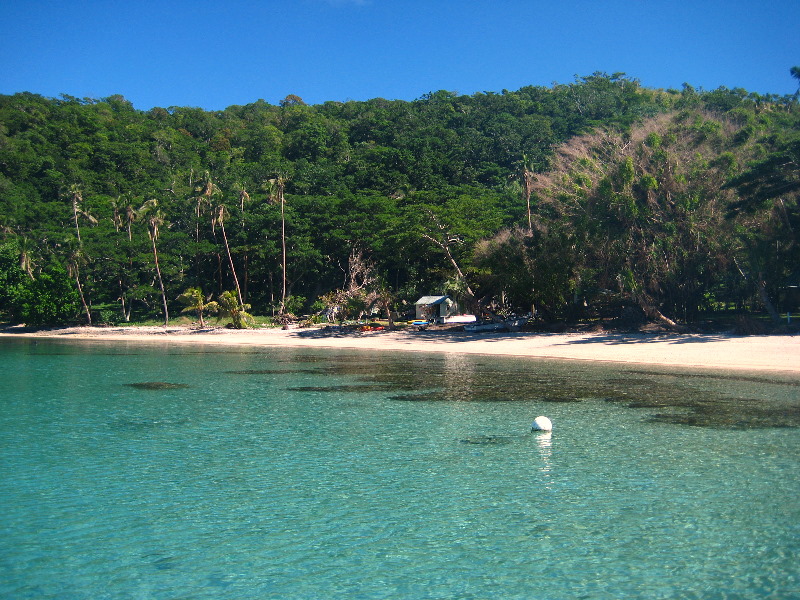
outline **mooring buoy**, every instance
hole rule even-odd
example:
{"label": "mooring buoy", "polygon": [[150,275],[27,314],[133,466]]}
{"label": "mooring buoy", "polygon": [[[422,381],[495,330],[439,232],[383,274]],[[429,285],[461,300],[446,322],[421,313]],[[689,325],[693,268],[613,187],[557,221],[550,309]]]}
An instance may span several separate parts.
{"label": "mooring buoy", "polygon": [[531,431],[552,431],[552,422],[548,417],[544,416],[538,416],[534,421],[531,428]]}

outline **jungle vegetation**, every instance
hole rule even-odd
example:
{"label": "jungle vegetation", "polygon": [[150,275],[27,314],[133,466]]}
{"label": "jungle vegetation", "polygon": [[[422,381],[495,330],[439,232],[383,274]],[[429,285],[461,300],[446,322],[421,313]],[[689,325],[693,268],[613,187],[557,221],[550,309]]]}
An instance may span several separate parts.
{"label": "jungle vegetation", "polygon": [[406,311],[420,295],[451,294],[467,310],[524,313],[534,311],[546,321],[587,318],[626,305],[665,325],[692,323],[713,312],[765,314],[775,320],[796,307],[792,292],[800,281],[800,252],[796,237],[800,222],[800,106],[797,96],[760,95],[741,89],[648,90],[626,74],[595,73],[567,83],[467,95],[438,90],[411,101],[377,99],[308,105],[291,95],[275,106],[262,100],[217,111],[182,106],[137,110],[122,95],[105,98],[45,97],[29,93],[0,96],[0,312],[4,320],[36,325],[75,322],[96,324],[169,317],[182,311],[221,311],[246,326],[252,313],[282,320],[313,313],[355,317],[374,307],[387,315]]}

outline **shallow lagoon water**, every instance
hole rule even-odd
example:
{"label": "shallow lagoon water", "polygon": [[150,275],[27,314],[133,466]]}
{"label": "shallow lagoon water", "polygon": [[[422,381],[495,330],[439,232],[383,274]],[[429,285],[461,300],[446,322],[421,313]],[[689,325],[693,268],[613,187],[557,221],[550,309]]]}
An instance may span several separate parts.
{"label": "shallow lagoon water", "polygon": [[[642,367],[440,354],[364,353],[336,351],[188,347],[19,340],[0,344],[4,376],[0,403],[0,598],[236,598],[800,598],[800,381],[794,375],[661,370]],[[553,434],[530,433],[531,420],[542,413],[554,420]]]}

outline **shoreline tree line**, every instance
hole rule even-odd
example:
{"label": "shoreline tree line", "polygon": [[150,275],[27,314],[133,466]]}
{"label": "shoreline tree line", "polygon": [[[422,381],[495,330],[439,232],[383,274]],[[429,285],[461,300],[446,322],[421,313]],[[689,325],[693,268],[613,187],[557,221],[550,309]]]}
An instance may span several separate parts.
{"label": "shoreline tree line", "polygon": [[[216,112],[181,106],[138,111],[120,95],[102,99],[48,98],[28,93],[0,96],[0,319],[34,325],[76,322],[106,324],[171,317],[182,309],[220,311],[245,327],[252,312],[284,322],[294,315],[321,313],[342,318],[374,309],[388,316],[409,310],[420,295],[450,294],[466,309],[500,314],[532,312],[549,321],[587,318],[625,306],[669,327],[695,322],[712,312],[766,314],[774,321],[797,307],[800,259],[796,236],[800,223],[800,106],[797,95],[761,95],[738,89],[698,90],[685,83],[681,90],[650,90],[624,74],[595,73],[566,84],[463,95],[441,90],[411,101],[377,99],[308,105],[293,95],[274,106],[262,100]],[[800,81],[800,68],[789,73]]]}

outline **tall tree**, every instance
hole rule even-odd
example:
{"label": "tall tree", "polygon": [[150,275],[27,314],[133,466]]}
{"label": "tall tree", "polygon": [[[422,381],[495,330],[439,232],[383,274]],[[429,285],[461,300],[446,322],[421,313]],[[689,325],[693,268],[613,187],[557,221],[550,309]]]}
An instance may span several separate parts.
{"label": "tall tree", "polygon": [[201,178],[198,182],[195,188],[196,195],[195,198],[195,225],[196,229],[195,241],[199,242],[199,230],[203,212],[203,207],[210,207],[212,204],[212,197],[220,193],[218,186],[214,183],[209,171],[206,170]]}
{"label": "tall tree", "polygon": [[146,213],[147,219],[148,234],[151,242],[155,268],[161,294],[162,298],[164,321],[166,327],[169,323],[169,314],[165,288],[159,263],[159,259],[157,245],[160,227],[165,223],[165,217],[162,211],[158,208],[156,199],[149,199],[141,209],[140,213]]}
{"label": "tall tree", "polygon": [[19,263],[21,268],[28,276],[31,280],[35,279],[33,272],[34,262],[34,251],[32,247],[32,244],[28,238],[22,235],[19,239],[20,259]]}
{"label": "tall tree", "polygon": [[734,211],[752,211],[774,205],[782,212],[782,218],[787,219],[787,226],[792,230],[791,216],[797,219],[797,215],[789,215],[793,207],[787,207],[787,203],[794,203],[794,211],[798,210],[796,202],[800,195],[800,134],[796,134],[788,140],[782,143],[764,159],[754,163],[745,171],[732,179],[725,186],[729,188],[736,188],[741,198],[733,207]]}
{"label": "tall tree", "polygon": [[79,217],[83,217],[92,225],[97,224],[97,219],[88,212],[82,209],[83,196],[81,188],[78,184],[72,184],[65,190],[64,194],[70,202],[77,239],[79,246],[82,245],[82,241],[79,221]]}
{"label": "tall tree", "polygon": [[796,135],[781,144],[765,158],[752,164],[742,173],[728,181],[725,187],[735,189],[741,198],[732,205],[729,215],[744,225],[745,248],[750,266],[749,272],[737,263],[737,268],[745,279],[755,286],[762,304],[776,324],[780,321],[780,317],[770,296],[769,287],[776,288],[775,279],[782,280],[796,270],[800,254],[797,231],[800,226],[800,136]]}
{"label": "tall tree", "polygon": [[[576,249],[577,277],[573,285],[594,286],[604,289],[620,289],[651,319],[674,327],[676,318],[695,314],[713,288],[715,277],[730,261],[733,236],[723,216],[734,195],[728,190],[721,189],[730,168],[739,160],[733,151],[742,152],[735,144],[735,127],[703,112],[659,116],[646,121],[625,133],[612,129],[605,129],[574,138],[559,148],[553,160],[553,170],[539,176],[537,183],[541,210],[546,212],[558,235],[565,235]],[[719,160],[720,148],[730,150]]]}
{"label": "tall tree", "polygon": [[85,263],[88,259],[83,249],[83,242],[81,236],[79,220],[79,216],[86,218],[91,224],[97,224],[97,219],[93,216],[81,208],[83,200],[82,190],[78,184],[71,184],[67,188],[64,194],[69,200],[71,204],[73,218],[76,234],[78,247],[72,254],[68,261],[68,270],[69,276],[75,280],[88,325],[92,325],[91,311],[87,302],[82,284],[81,285],[79,263]]}
{"label": "tall tree", "polygon": [[88,325],[92,325],[91,311],[86,299],[80,276],[80,265],[86,261],[86,257],[81,248],[77,248],[70,256],[68,262],[68,267],[67,271],[69,276],[75,281],[79,294],[81,302]]}
{"label": "tall tree", "polygon": [[70,201],[77,238],[78,244],[82,244],[79,221],[79,216],[83,216],[93,224],[97,222],[96,218],[81,209],[81,205],[83,201],[83,197],[81,187],[77,184],[72,184],[67,187],[64,194]]}
{"label": "tall tree", "polygon": [[240,182],[235,184],[234,188],[238,199],[240,203],[240,210],[242,214],[242,223],[244,226],[244,221],[245,205],[251,201],[251,197],[247,191],[246,186]]}
{"label": "tall tree", "polygon": [[555,232],[535,231],[533,235],[523,227],[505,228],[495,235],[477,242],[474,251],[474,259],[479,270],[477,279],[481,293],[494,300],[495,312],[503,310],[509,311],[518,309],[542,316],[557,313],[566,303],[571,281],[575,279],[575,260],[573,246],[566,237]]}
{"label": "tall tree", "polygon": [[212,230],[219,226],[221,230],[226,251],[229,261],[231,271],[234,281],[238,298],[240,304],[244,305],[240,286],[232,256],[224,224],[228,211],[224,204],[220,204],[213,209],[212,224]]}
{"label": "tall tree", "polygon": [[286,313],[287,280],[287,261],[286,238],[285,199],[285,190],[287,179],[286,174],[279,174],[268,180],[269,197],[271,201],[279,204],[281,213],[281,227],[282,287],[281,302],[279,312],[280,316]]}
{"label": "tall tree", "polygon": [[452,251],[452,247],[463,244],[463,238],[459,235],[451,230],[443,220],[438,217],[434,211],[430,209],[425,209],[429,220],[428,227],[422,233],[422,237],[432,243],[442,251],[455,270],[459,281],[463,283],[470,302],[475,302],[475,294],[469,284],[465,275],[455,257]]}
{"label": "tall tree", "polygon": [[519,177],[522,188],[522,195],[525,202],[527,210],[528,230],[531,235],[533,232],[532,215],[531,206],[531,197],[535,187],[536,178],[533,164],[524,153],[523,158],[519,165]]}
{"label": "tall tree", "polygon": [[349,255],[345,284],[343,288],[329,292],[322,299],[326,306],[330,319],[335,320],[338,314],[343,321],[350,313],[354,317],[360,319],[367,310],[380,302],[381,298],[375,285],[377,278],[374,271],[375,266],[365,255],[362,249],[353,246]]}

